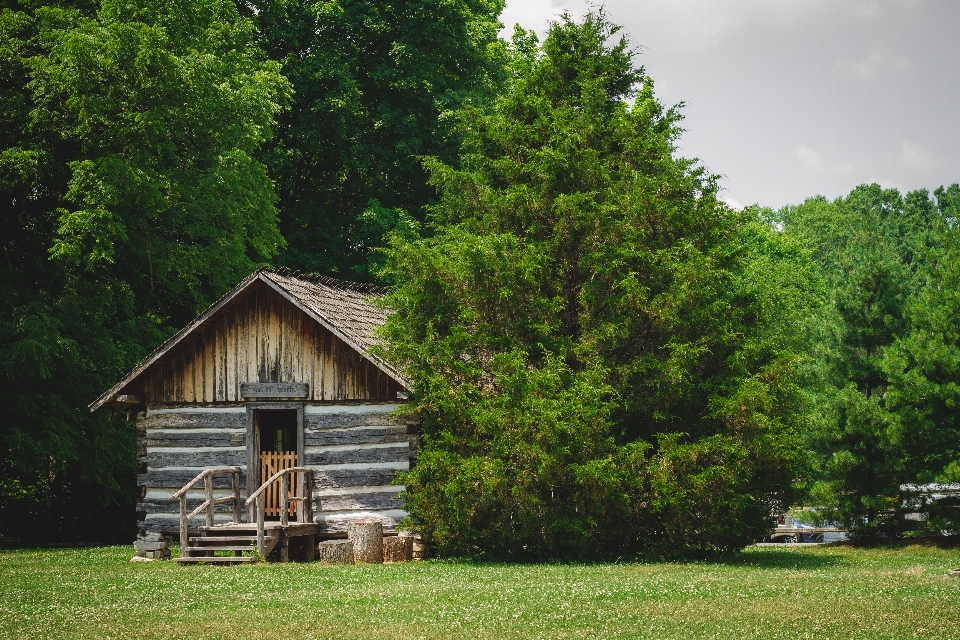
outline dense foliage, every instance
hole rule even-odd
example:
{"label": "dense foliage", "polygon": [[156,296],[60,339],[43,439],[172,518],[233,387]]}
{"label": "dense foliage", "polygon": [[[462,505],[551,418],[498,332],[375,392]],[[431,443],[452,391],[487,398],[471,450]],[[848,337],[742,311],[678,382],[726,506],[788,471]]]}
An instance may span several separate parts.
{"label": "dense foliage", "polygon": [[408,505],[415,520],[443,553],[510,557],[585,556],[641,549],[670,554],[732,550],[747,544],[766,528],[772,507],[788,504],[803,461],[798,432],[801,396],[796,380],[803,339],[798,313],[815,294],[816,280],[799,246],[763,227],[755,211],[737,212],[718,201],[715,179],[693,162],[673,155],[679,113],[662,107],[629,46],[601,14],[591,12],[581,23],[565,17],[551,28],[541,47],[531,33],[516,32],[507,87],[491,106],[464,110],[459,130],[464,139],[459,167],[434,159],[426,164],[442,197],[431,212],[428,238],[409,240],[395,234],[388,255],[387,275],[398,283],[391,301],[396,313],[388,324],[389,356],[414,383],[414,406],[423,421],[423,446],[416,466],[406,477]]}
{"label": "dense foliage", "polygon": [[257,26],[256,39],[267,56],[280,62],[294,89],[293,105],[278,118],[279,135],[259,153],[275,181],[282,216],[281,229],[289,247],[278,256],[279,263],[298,269],[333,274],[356,280],[369,280],[370,249],[381,245],[385,231],[410,229],[423,217],[422,207],[435,196],[418,157],[428,155],[454,160],[457,149],[450,134],[450,114],[462,105],[487,99],[496,89],[502,75],[502,44],[497,35],[503,0],[423,0],[396,2],[377,0],[256,0],[241,4]]}
{"label": "dense foliage", "polygon": [[107,0],[94,6],[83,2],[11,4],[0,12],[4,126],[0,137],[0,184],[5,230],[0,276],[0,339],[2,428],[0,432],[0,498],[4,533],[14,534],[40,517],[44,536],[128,537],[133,521],[135,458],[133,429],[121,419],[87,413],[87,405],[163,339],[282,246],[270,178],[254,153],[270,135],[274,118],[290,94],[277,63],[265,60],[252,43],[252,23],[240,17],[233,3],[219,0],[123,3]]}

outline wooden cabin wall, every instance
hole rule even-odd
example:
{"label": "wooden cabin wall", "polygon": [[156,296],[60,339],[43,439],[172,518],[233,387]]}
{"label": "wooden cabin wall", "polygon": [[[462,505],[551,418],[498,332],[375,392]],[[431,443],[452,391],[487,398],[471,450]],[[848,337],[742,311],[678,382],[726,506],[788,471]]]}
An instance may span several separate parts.
{"label": "wooden cabin wall", "polygon": [[[168,499],[206,468],[224,466],[238,467],[242,470],[240,482],[242,497],[246,498],[246,430],[247,412],[244,406],[215,408],[153,408],[137,419],[138,445],[138,457],[142,456],[144,464],[139,465],[137,482],[140,489],[140,499],[137,507],[141,528],[150,531],[179,532],[179,502]],[[215,496],[231,495],[229,476],[216,476],[214,480]],[[202,483],[188,493],[188,509],[192,510],[204,501],[204,489]],[[216,522],[230,521],[229,503],[216,506]],[[191,522],[192,528],[203,524],[205,519],[201,516]]]}
{"label": "wooden cabin wall", "polygon": [[265,286],[219,314],[211,325],[199,328],[161,362],[156,363],[146,375],[140,391],[148,403],[204,403],[241,401],[240,384],[248,382],[274,383],[305,382],[309,384],[309,401],[331,402],[344,401],[395,401],[403,388],[369,361],[278,293]]}
{"label": "wooden cabin wall", "polygon": [[[391,531],[406,514],[398,495],[405,487],[392,484],[398,472],[409,470],[417,449],[417,424],[390,416],[399,404],[364,404],[360,405],[305,405],[304,410],[304,465],[314,473],[314,512],[324,534],[344,533],[350,520],[371,516],[380,519],[386,531]],[[152,407],[137,419],[138,457],[143,461],[138,472],[140,526],[144,531],[179,532],[179,503],[168,498],[207,467],[232,466],[241,468],[241,495],[246,499],[246,445],[247,409],[243,404],[230,407]],[[215,480],[215,496],[230,495],[229,477],[219,475]],[[188,507],[191,511],[204,500],[202,483],[188,494]],[[217,505],[217,523],[230,521],[229,504]],[[203,523],[202,515],[191,522],[192,529]]]}
{"label": "wooden cabin wall", "polygon": [[398,496],[405,487],[392,484],[398,472],[409,470],[416,451],[417,425],[388,415],[398,405],[308,406],[304,410],[305,465],[314,473],[314,513],[323,533],[343,533],[351,520],[373,516],[381,520],[386,531],[393,531],[400,520],[407,515]]}

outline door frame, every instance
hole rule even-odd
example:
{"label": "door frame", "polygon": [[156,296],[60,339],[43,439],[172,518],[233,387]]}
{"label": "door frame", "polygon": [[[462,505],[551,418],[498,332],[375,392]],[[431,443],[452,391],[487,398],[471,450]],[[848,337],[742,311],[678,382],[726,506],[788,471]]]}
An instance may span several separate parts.
{"label": "door frame", "polygon": [[[255,412],[259,410],[297,410],[296,444],[297,464],[302,467],[304,463],[304,411],[305,401],[268,401],[264,402],[246,402],[247,426],[246,432],[247,454],[247,471],[246,476],[247,496],[252,495],[260,486],[264,479],[260,479],[259,440],[259,434],[255,421]],[[248,509],[248,522],[255,522],[255,510],[252,504]]]}

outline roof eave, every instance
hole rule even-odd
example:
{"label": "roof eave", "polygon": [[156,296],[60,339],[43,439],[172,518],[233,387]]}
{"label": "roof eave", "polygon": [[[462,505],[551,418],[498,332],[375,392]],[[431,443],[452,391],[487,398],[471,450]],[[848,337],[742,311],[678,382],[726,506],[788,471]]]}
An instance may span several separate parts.
{"label": "roof eave", "polygon": [[255,280],[267,281],[263,276],[264,269],[259,269],[252,273],[233,289],[212,305],[203,313],[156,349],[122,379],[93,402],[89,406],[91,413],[112,402],[122,390],[185,338],[251,285]]}

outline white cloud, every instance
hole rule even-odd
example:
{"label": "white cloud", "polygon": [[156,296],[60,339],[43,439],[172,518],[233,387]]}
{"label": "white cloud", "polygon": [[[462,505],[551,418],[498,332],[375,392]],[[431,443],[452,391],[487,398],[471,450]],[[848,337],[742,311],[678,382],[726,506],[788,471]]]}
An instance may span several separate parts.
{"label": "white cloud", "polygon": [[842,58],[838,59],[837,64],[840,68],[853,74],[861,80],[869,80],[878,76],[881,72],[889,70],[904,71],[909,68],[909,61],[904,57],[895,57],[889,53],[878,49],[873,49],[866,57],[859,60],[853,60]]}
{"label": "white cloud", "polygon": [[[847,174],[853,172],[854,168],[853,164],[846,162],[830,161],[821,153],[807,144],[799,143],[794,152],[796,157],[803,166],[812,171],[820,173],[841,174]],[[827,156],[835,156],[843,152],[835,145],[829,145],[827,152]]]}
{"label": "white cloud", "polygon": [[[786,26],[803,19],[820,20],[825,18],[824,12],[836,13],[834,0],[779,0],[775,3],[764,0],[606,0],[602,4],[611,20],[619,24],[630,24],[634,42],[644,44],[653,39],[675,48],[685,50],[702,50],[717,46],[726,38],[756,24]],[[577,16],[602,3],[584,0],[509,0],[501,18],[505,28],[501,35],[510,36],[516,22],[529,29],[535,29],[542,34],[549,20],[554,19],[566,10]]]}
{"label": "white cloud", "polygon": [[854,168],[854,165],[850,163],[841,163],[835,162],[830,165],[830,169],[832,173],[837,174],[845,174],[853,172]]}
{"label": "white cloud", "polygon": [[887,14],[889,8],[910,10],[915,8],[926,0],[861,0],[852,4],[852,12],[855,16],[868,19],[874,19],[882,17]]}
{"label": "white cloud", "polygon": [[906,139],[902,144],[899,160],[901,164],[909,168],[924,172],[932,170],[939,164],[938,158],[929,150],[914,142]]}
{"label": "white cloud", "polygon": [[566,10],[577,16],[584,14],[588,6],[583,2],[577,2],[573,0],[511,0],[506,6],[500,17],[500,21],[504,24],[504,28],[501,32],[501,37],[508,38],[512,36],[515,24],[519,23],[524,28],[533,30],[542,35],[546,32],[547,25],[550,21],[555,20]]}
{"label": "white cloud", "polygon": [[781,0],[777,2],[746,0],[609,0],[605,3],[614,21],[621,15],[625,17],[630,14],[639,17],[641,25],[648,25],[650,33],[656,37],[669,35],[668,39],[673,47],[685,50],[701,50],[716,47],[726,39],[737,34],[754,25],[768,25],[786,26],[819,14],[821,10],[830,8],[830,0]]}
{"label": "white cloud", "polygon": [[823,159],[819,153],[811,147],[801,143],[796,147],[795,154],[798,160],[806,167],[811,170],[819,172],[824,169],[825,163]]}
{"label": "white cloud", "polygon": [[789,27],[802,22],[821,24],[839,19],[845,15],[874,19],[885,15],[889,9],[912,9],[926,0],[859,0],[855,2],[839,2],[832,0],[607,0],[602,3],[596,0],[509,0],[501,17],[506,29],[500,35],[509,37],[516,22],[543,35],[549,20],[557,18],[565,9],[579,17],[592,7],[603,5],[613,23],[630,25],[636,43],[647,43],[656,40],[672,48],[689,51],[714,48],[730,37],[757,25],[764,27]]}
{"label": "white cloud", "polygon": [[719,199],[732,208],[739,211],[744,208],[742,204],[737,200],[731,197],[723,195],[719,195]]}

